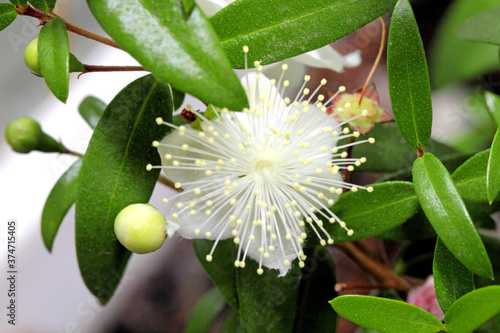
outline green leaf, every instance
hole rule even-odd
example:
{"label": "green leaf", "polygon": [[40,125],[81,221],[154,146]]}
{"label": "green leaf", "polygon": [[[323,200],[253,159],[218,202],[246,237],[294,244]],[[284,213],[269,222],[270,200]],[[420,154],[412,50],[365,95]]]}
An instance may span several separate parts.
{"label": "green leaf", "polygon": [[71,53],[70,52],[69,65],[69,71],[72,72],[82,72],[80,73],[86,72],[85,66]]}
{"label": "green leaf", "polygon": [[491,264],[483,244],[460,196],[452,181],[451,177],[440,161],[433,154],[427,153],[423,157],[416,160],[413,167],[413,176],[415,192],[426,215],[438,235],[447,247],[461,263],[477,275],[488,277],[493,276]]}
{"label": "green leaf", "polygon": [[432,226],[421,209],[416,214],[404,223],[397,227],[377,235],[378,238],[387,239],[398,241],[415,241],[424,239],[435,238],[436,234]]}
{"label": "green leaf", "polygon": [[193,9],[195,4],[195,0],[182,0],[182,2],[184,9],[185,12],[188,13]]}
{"label": "green leaf", "polygon": [[462,333],[470,332],[477,328],[495,315],[500,311],[500,286],[489,286],[470,292],[459,299],[450,306],[444,318],[450,332],[457,333]]}
{"label": "green leaf", "polygon": [[461,197],[465,200],[473,202],[488,202],[486,187],[486,179],[487,165],[490,153],[489,149],[475,155],[469,159],[463,164],[453,173],[452,178]]}
{"label": "green leaf", "polygon": [[300,281],[300,269],[296,265],[283,277],[278,277],[277,271],[265,268],[262,275],[257,274],[258,263],[251,259],[246,260],[246,265],[245,269],[235,268],[234,263],[237,253],[237,249],[231,238],[217,243],[211,263],[204,259],[214,245],[214,241],[202,240],[193,240],[195,251],[201,263],[230,305],[239,312],[243,332],[256,332],[260,331],[275,332],[288,332],[292,331],[297,310],[297,300]]}
{"label": "green leaf", "polygon": [[17,15],[15,11],[15,6],[11,4],[4,3],[0,3],[0,31],[1,31],[7,27],[16,19]]}
{"label": "green leaf", "polygon": [[250,50],[248,57],[251,64],[255,61],[260,61],[264,64],[268,64],[292,57],[324,46],[345,36],[391,10],[396,0],[381,0],[377,1],[369,0],[317,0],[313,1],[293,0],[247,0],[234,2],[217,13],[210,19],[232,64],[237,68],[244,68],[244,58],[241,53],[242,47],[248,45]]}
{"label": "green leaf", "polygon": [[56,0],[29,0],[30,4],[35,8],[42,11],[47,12],[52,11],[50,10],[54,9],[56,2]]}
{"label": "green leaf", "polygon": [[224,298],[216,287],[205,293],[201,299],[200,299],[192,312],[184,330],[185,333],[198,333],[209,332],[213,324],[226,304]]}
{"label": "green leaf", "polygon": [[174,101],[174,111],[180,108],[180,107],[183,103],[185,97],[185,93],[176,89],[172,88],[172,93]]}
{"label": "green leaf", "polygon": [[42,237],[45,245],[49,252],[51,251],[55,237],[62,222],[68,211],[76,200],[76,188],[79,171],[83,160],[80,158],[61,176],[51,191],[47,199],[42,213],[41,224]]}
{"label": "green leaf", "polygon": [[500,5],[500,0],[455,0],[450,6],[439,28],[435,37],[432,49],[433,51],[431,59],[431,76],[433,87],[438,88],[457,81],[471,79],[488,72],[498,67],[498,47],[492,45],[475,43],[458,39],[455,34],[456,28],[467,19],[477,14]]}
{"label": "green leaf", "polygon": [[466,40],[500,45],[500,25],[497,18],[500,16],[500,7],[495,7],[480,13],[468,19],[457,27],[456,32],[457,37]]}
{"label": "green leaf", "polygon": [[[374,128],[370,131],[369,135],[376,139],[375,145],[359,145],[354,147],[352,151],[352,157],[357,158],[366,157],[368,162],[355,168],[355,171],[363,171],[387,173],[388,172],[397,172],[406,168],[410,168],[417,157],[414,150],[407,145],[404,144],[404,140],[395,123],[383,123],[381,124],[375,124]],[[444,157],[449,158],[459,156],[460,152],[454,148],[435,140],[431,139],[426,149],[439,157]],[[411,175],[411,168],[409,172]]]}
{"label": "green leaf", "polygon": [[69,90],[69,42],[65,24],[59,17],[55,17],[52,21],[46,23],[41,30],[38,40],[38,54],[40,66],[43,76],[49,88],[56,97],[64,103],[66,102]]}
{"label": "green leaf", "polygon": [[387,68],[392,109],[395,120],[405,141],[414,149],[425,148],[429,142],[431,133],[432,121],[432,108],[428,70],[423,45],[412,9],[408,0],[399,0],[394,9],[389,32],[387,56]]}
{"label": "green leaf", "polygon": [[487,107],[490,115],[491,115],[495,122],[497,126],[500,126],[500,96],[497,95],[493,93],[486,91],[484,95]]}
{"label": "green leaf", "polygon": [[93,96],[86,96],[80,104],[78,108],[79,114],[83,117],[90,127],[94,129],[97,125],[104,112],[106,105],[103,101]]}
{"label": "green leaf", "polygon": [[26,0],[9,0],[13,5],[18,6],[22,6],[26,5],[28,1]]}
{"label": "green leaf", "polygon": [[399,301],[379,297],[352,295],[348,295],[335,298],[330,303],[336,312],[345,318],[361,326],[377,331],[387,333],[398,333],[402,332],[409,333],[432,333],[441,331],[446,329],[445,325],[437,318],[428,312],[414,305]]}
{"label": "green leaf", "polygon": [[436,245],[433,266],[434,287],[439,304],[444,313],[446,314],[451,304],[464,295],[474,290],[474,277],[471,271],[470,271],[460,263],[446,247],[442,241],[438,238]]}
{"label": "green leaf", "polygon": [[295,319],[294,328],[293,332],[297,333],[302,332],[335,332],[337,324],[337,314],[332,310],[328,302],[338,295],[334,289],[336,282],[335,267],[332,259],[326,248],[318,246],[311,249],[306,247],[305,252],[307,258],[305,261],[305,266],[302,272],[302,279],[300,285],[298,300],[297,299],[298,306],[297,315]]}
{"label": "green leaf", "polygon": [[237,311],[232,310],[230,314],[228,316],[222,328],[221,327],[220,333],[241,333],[240,320],[239,315]]}
{"label": "green leaf", "polygon": [[[195,5],[190,15],[186,15],[181,1],[177,0],[154,1],[150,0],[130,0],[117,6],[115,2],[110,0],[87,0],[88,4],[93,14],[107,33],[148,70],[152,72],[157,78],[170,84],[177,89],[193,95],[205,102],[238,111],[248,106],[246,94],[237,77],[233,71],[222,49],[217,36],[199,7]],[[244,57],[241,47],[239,56]]]}
{"label": "green leaf", "polygon": [[355,192],[348,192],[340,196],[339,200],[334,205],[332,210],[341,220],[345,222],[348,228],[354,230],[353,236],[348,236],[346,231],[336,223],[332,224],[325,220],[324,226],[336,243],[356,240],[377,235],[385,231],[393,228],[405,222],[417,212],[419,208],[419,204],[411,183],[405,182],[385,182],[387,183],[374,184],[372,193],[362,190]]}
{"label": "green leaf", "polygon": [[77,187],[76,210],[76,225],[75,229],[77,254],[81,274],[89,290],[104,304],[110,299],[119,282],[131,253],[120,245],[114,234],[114,219],[123,208],[134,203],[147,203],[158,178],[159,168],[148,172],[145,167],[148,163],[159,165],[161,161],[156,150],[150,142],[163,138],[168,130],[168,126],[156,126],[155,118],[161,116],[167,121],[172,121],[172,99],[169,87],[157,81],[150,75],[136,80],[123,89],[107,107],[92,136],[81,168]]}
{"label": "green leaf", "polygon": [[207,240],[193,240],[193,246],[196,254],[200,262],[207,273],[213,281],[230,306],[235,310],[239,310],[239,303],[237,291],[237,269],[234,265],[234,261],[236,260],[237,250],[231,240],[220,241],[215,249],[213,256],[213,260],[210,263],[205,260],[206,256],[211,250],[214,242]]}
{"label": "green leaf", "polygon": [[486,181],[487,197],[490,204],[497,198],[500,191],[500,130],[497,130],[491,148],[490,152],[487,166]]}

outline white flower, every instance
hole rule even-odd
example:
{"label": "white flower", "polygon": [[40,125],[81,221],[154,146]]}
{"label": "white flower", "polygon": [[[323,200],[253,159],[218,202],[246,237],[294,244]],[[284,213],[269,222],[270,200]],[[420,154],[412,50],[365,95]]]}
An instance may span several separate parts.
{"label": "white flower", "polygon": [[[351,68],[359,66],[361,62],[361,52],[358,50],[344,56],[328,45],[323,47],[295,57],[287,60],[294,60],[295,62],[291,68],[302,76],[305,71],[305,67],[304,65],[312,67],[329,69],[338,72],[342,72],[344,68]],[[211,17],[221,9],[236,0],[197,0],[197,3],[201,8],[207,17]],[[264,66],[270,70],[274,65]]]}
{"label": "white flower", "polygon": [[[335,114],[327,115],[326,109],[333,97],[326,101],[323,95],[315,95],[320,87],[327,83],[324,79],[312,94],[305,86],[309,79],[307,75],[299,94],[293,102],[281,96],[289,83],[281,77],[277,84],[260,73],[263,67],[256,63],[257,73],[247,73],[241,81],[249,99],[250,107],[242,112],[233,112],[223,109],[215,120],[209,120],[198,112],[194,112],[201,121],[201,131],[187,126],[177,126],[163,122],[161,118],[157,119],[158,124],[164,124],[176,128],[160,142],[154,142],[162,158],[162,168],[168,178],[176,182],[175,186],[184,190],[170,200],[171,211],[167,217],[166,229],[169,236],[176,232],[186,238],[202,238],[215,240],[214,246],[206,258],[210,262],[218,241],[231,237],[238,246],[238,254],[235,263],[236,267],[244,267],[247,256],[259,262],[258,274],[262,274],[264,266],[280,270],[281,276],[287,273],[293,260],[297,257],[302,268],[305,257],[302,248],[306,238],[305,226],[307,222],[322,244],[332,244],[333,240],[323,226],[323,220],[327,223],[339,223],[349,235],[353,233],[342,221],[329,210],[344,189],[356,190],[363,187],[343,182],[339,171],[352,168],[367,160],[346,158],[347,153],[338,151],[345,147],[366,142],[374,143],[374,139],[357,141],[341,146],[336,145],[338,140],[350,137],[360,137],[358,132],[351,133],[334,119]],[[283,65],[283,73],[288,67]]]}

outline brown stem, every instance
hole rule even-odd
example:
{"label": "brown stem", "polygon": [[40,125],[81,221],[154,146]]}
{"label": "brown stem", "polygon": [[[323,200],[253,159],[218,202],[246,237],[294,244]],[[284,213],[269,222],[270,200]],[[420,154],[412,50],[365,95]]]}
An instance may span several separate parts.
{"label": "brown stem", "polygon": [[82,75],[91,72],[112,72],[131,71],[145,71],[144,67],[138,66],[106,66],[90,65],[86,65],[84,64],[85,71],[79,74],[78,78]]}
{"label": "brown stem", "polygon": [[[99,35],[67,22],[63,19],[65,23],[67,30],[82,36],[116,48],[122,49],[116,42],[108,38]],[[49,14],[39,10],[38,10],[28,5],[26,6],[16,6],[16,13],[19,15],[25,15],[39,19],[43,23],[51,21],[58,15],[54,14]]]}
{"label": "brown stem", "polygon": [[79,157],[81,157],[84,155],[79,153],[68,149],[69,148],[65,148],[64,152],[63,153]]}
{"label": "brown stem", "polygon": [[164,176],[162,175],[160,175],[158,179],[158,183],[159,182],[173,189],[174,189],[179,192],[183,192],[183,189],[181,188],[175,188],[175,183],[170,180]]}
{"label": "brown stem", "polygon": [[388,268],[381,263],[374,260],[357,246],[353,243],[349,242],[347,243],[343,243],[338,245],[340,249],[364,269],[372,274],[376,278],[384,284],[388,286],[399,290],[405,292],[409,291],[410,286],[405,280],[398,276]]}
{"label": "brown stem", "polygon": [[383,51],[385,44],[386,28],[385,23],[382,17],[380,17],[382,27],[382,31],[381,42],[378,54],[373,66],[364,84],[362,91],[360,95],[359,103],[357,104],[361,105],[362,100],[368,86],[369,82],[374,74],[375,70],[379,63],[380,62]]}
{"label": "brown stem", "polygon": [[376,289],[390,289],[393,287],[385,284],[366,284],[346,283],[339,283],[335,284],[335,291],[339,292],[351,289],[371,290]]}

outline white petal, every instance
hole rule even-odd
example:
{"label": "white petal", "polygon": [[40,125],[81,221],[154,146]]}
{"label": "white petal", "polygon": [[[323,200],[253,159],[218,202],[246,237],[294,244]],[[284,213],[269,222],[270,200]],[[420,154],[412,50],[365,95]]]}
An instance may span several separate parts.
{"label": "white petal", "polygon": [[296,61],[312,67],[329,69],[338,72],[342,72],[345,67],[354,67],[360,64],[361,60],[360,55],[360,51],[357,51],[345,56],[342,55],[332,48],[332,47],[328,45],[319,49],[291,58]]}
{"label": "white petal", "polygon": [[[281,110],[286,107],[286,106],[280,94],[276,88],[275,85],[271,85],[271,81],[264,75],[265,74],[252,72],[241,79],[241,83],[245,90],[249,99],[250,109],[260,104],[260,101],[263,100],[265,106],[265,103],[270,102],[273,106],[273,110]],[[256,95],[257,89],[257,82],[256,77],[258,75],[261,77],[258,81],[259,92]]]}
{"label": "white petal", "polygon": [[[162,160],[162,166],[172,166],[172,162],[176,160],[182,163],[185,160],[182,158],[200,158],[201,154],[192,151],[194,149],[198,149],[209,152],[213,152],[210,148],[191,138],[185,135],[180,137],[179,130],[174,130],[165,137],[161,142],[160,146],[157,148]],[[194,170],[179,168],[163,168],[164,172],[167,178],[175,182],[186,183],[195,181],[206,177],[203,169],[198,170]],[[215,160],[217,159],[203,154],[202,158],[205,160]],[[190,148],[189,150],[182,150],[181,148],[183,144],[187,144]],[[172,159],[167,160],[165,156],[167,154],[172,154]],[[186,127],[186,131],[194,131],[188,124]],[[178,148],[167,147],[162,145],[161,144],[166,144],[178,147]]]}
{"label": "white petal", "polygon": [[[258,262],[262,259],[263,266],[273,269],[278,269],[280,272],[280,276],[284,276],[292,266],[292,261],[297,258],[297,252],[302,250],[302,248],[295,249],[290,241],[286,239],[286,231],[284,230],[283,223],[278,216],[278,224],[281,228],[279,234],[279,238],[281,238],[281,247],[278,240],[272,242],[276,249],[272,252],[267,249],[264,250],[270,254],[269,259],[263,258],[263,257],[259,250],[261,246],[262,233],[260,231],[254,233],[255,239],[250,244],[248,251],[247,256]],[[267,244],[270,244],[270,237],[269,233],[266,233],[267,237]],[[290,264],[285,266],[284,262],[285,260],[289,260]],[[300,228],[303,233],[304,228]]]}
{"label": "white petal", "polygon": [[207,17],[210,17],[217,13],[219,10],[225,7],[229,4],[235,0],[196,0],[197,3],[201,8]]}
{"label": "white petal", "polygon": [[[205,209],[196,210],[195,206],[196,214],[192,216],[188,213],[178,214],[177,218],[173,219],[171,215],[166,215],[166,228],[168,236],[172,236],[176,232],[183,237],[189,239],[207,239],[214,240],[218,238],[222,240],[232,237],[227,216],[225,216],[228,210],[222,210],[218,212],[213,212],[209,217],[205,213]],[[190,208],[186,206],[198,196],[192,193],[187,194],[182,194],[175,199],[170,201],[168,205],[174,206],[181,201],[189,212]],[[211,237],[205,237],[207,230],[211,233]],[[197,229],[201,230],[197,235],[196,231]],[[170,211],[178,211],[176,210],[169,210]]]}

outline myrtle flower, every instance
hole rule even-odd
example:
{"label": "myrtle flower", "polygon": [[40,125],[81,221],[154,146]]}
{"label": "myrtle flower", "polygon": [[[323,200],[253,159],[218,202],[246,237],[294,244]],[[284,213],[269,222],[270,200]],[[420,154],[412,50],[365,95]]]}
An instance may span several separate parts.
{"label": "myrtle flower", "polygon": [[[361,140],[338,146],[338,140],[359,136],[358,132],[350,133],[349,128],[342,128],[347,122],[338,123],[332,115],[327,115],[327,108],[333,97],[328,100],[322,95],[317,95],[318,90],[327,83],[325,79],[312,93],[305,87],[310,78],[306,76],[299,94],[292,102],[289,98],[282,98],[289,82],[283,79],[287,66],[283,64],[283,72],[277,83],[261,74],[262,66],[256,61],[256,72],[247,73],[241,80],[249,100],[249,108],[240,113],[222,109],[210,121],[200,112],[192,111],[201,121],[201,131],[190,126],[176,126],[157,118],[157,123],[169,126],[175,129],[160,142],[153,142],[162,158],[162,166],[148,165],[148,169],[162,168],[169,179],[175,181],[175,187],[184,190],[169,201],[171,211],[167,216],[166,228],[169,237],[176,232],[186,238],[201,238],[215,240],[213,247],[206,257],[206,261],[211,261],[218,242],[231,237],[238,248],[235,266],[243,268],[248,256],[259,263],[258,273],[263,274],[263,266],[279,270],[281,275],[285,275],[294,259],[298,258],[300,268],[304,266],[305,255],[302,249],[307,237],[305,226],[309,226],[322,245],[330,244],[334,241],[324,227],[324,223],[338,223],[351,236],[354,231],[329,210],[343,190],[374,189],[343,182],[340,172],[344,169],[353,170],[354,166],[366,162],[365,158],[358,159],[346,158],[348,153],[340,151],[346,147],[367,142],[373,143],[374,139]],[[245,58],[249,48],[245,47]],[[337,91],[344,91],[344,86]]]}
{"label": "myrtle flower", "polygon": [[[290,68],[297,73],[301,73],[298,77],[304,73],[305,73],[305,66],[328,69],[337,72],[342,72],[346,68],[351,68],[359,66],[361,62],[361,54],[360,50],[355,51],[346,55],[342,55],[329,45],[289,59],[293,61],[293,66]],[[207,17],[211,17],[220,10],[236,0],[197,0],[197,3],[201,8]],[[265,65],[265,73],[266,69],[271,71],[275,64]]]}
{"label": "myrtle flower", "polygon": [[374,123],[381,123],[388,122],[393,120],[393,115],[384,108],[380,106],[380,98],[378,93],[374,84],[373,85],[368,86],[362,98],[362,88],[355,89],[352,94],[344,92],[338,93],[333,92],[329,94],[334,97],[332,101],[332,105],[328,108],[327,113],[336,113],[335,118],[339,121],[345,121],[359,115],[364,112],[367,114],[349,122],[349,126],[354,130],[364,134],[368,132],[374,127]]}

